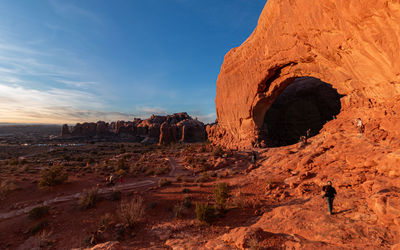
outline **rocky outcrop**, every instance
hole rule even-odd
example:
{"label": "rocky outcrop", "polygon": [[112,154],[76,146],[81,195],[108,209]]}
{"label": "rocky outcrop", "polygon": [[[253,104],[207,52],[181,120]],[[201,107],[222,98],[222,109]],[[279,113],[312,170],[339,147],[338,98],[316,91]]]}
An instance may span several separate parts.
{"label": "rocky outcrop", "polygon": [[[215,142],[228,146],[252,147],[260,138],[260,131],[268,120],[264,119],[266,113],[280,94],[299,77],[315,77],[331,85],[341,96],[341,112],[348,112],[352,119],[359,117],[364,121],[375,115],[369,109],[379,106],[382,113],[386,110],[384,118],[374,117],[371,123],[378,124],[391,119],[392,113],[397,111],[392,107],[398,98],[400,91],[400,60],[397,54],[400,48],[400,7],[400,2],[392,0],[387,1],[365,0],[361,1],[331,0],[312,1],[302,0],[269,0],[266,4],[255,31],[240,47],[232,49],[225,57],[217,82],[216,110],[218,122],[216,135],[227,134],[222,139],[210,138]],[[389,137],[397,137],[400,129],[399,124],[385,131],[377,131]]]}
{"label": "rocky outcrop", "polygon": [[136,119],[133,121],[119,121],[111,123],[100,121],[96,123],[79,123],[74,126],[70,132],[68,125],[63,125],[61,133],[62,138],[81,138],[85,139],[89,138],[96,139],[108,139],[112,140],[119,139],[126,139],[132,141],[151,143],[158,143],[165,145],[177,142],[203,142],[206,138],[206,133],[204,124],[197,120],[192,119],[187,113],[176,113],[176,114],[165,116],[152,116],[147,120]]}
{"label": "rocky outcrop", "polygon": [[69,129],[69,126],[66,124],[64,124],[61,129],[61,136],[69,136],[71,133]]}

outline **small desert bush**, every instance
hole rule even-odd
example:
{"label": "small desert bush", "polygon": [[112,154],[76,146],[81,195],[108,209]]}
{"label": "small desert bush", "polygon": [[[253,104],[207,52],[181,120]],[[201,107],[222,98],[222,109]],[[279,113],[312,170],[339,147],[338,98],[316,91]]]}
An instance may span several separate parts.
{"label": "small desert bush", "polygon": [[87,191],[86,191],[81,195],[79,199],[78,204],[81,209],[87,209],[91,208],[95,206],[99,198],[98,195],[98,187],[95,187],[91,189]]}
{"label": "small desert bush", "polygon": [[46,228],[49,224],[50,223],[46,220],[42,220],[44,221],[41,221],[37,223],[29,229],[29,234],[33,235],[41,231]]}
{"label": "small desert bush", "polygon": [[182,193],[190,193],[190,189],[186,188],[183,188],[182,191]]}
{"label": "small desert bush", "polygon": [[259,250],[261,249],[259,241],[256,236],[252,236],[248,241],[247,243],[249,247],[250,250]]}
{"label": "small desert bush", "polygon": [[183,202],[179,202],[174,206],[173,211],[175,218],[182,218],[184,214],[184,211],[185,207]]}
{"label": "small desert bush", "polygon": [[127,226],[132,227],[142,218],[145,212],[143,200],[143,198],[139,196],[134,198],[130,201],[121,202],[120,211],[120,215],[122,219]]}
{"label": "small desert bush", "polygon": [[233,205],[239,208],[243,208],[246,206],[245,197],[245,196],[240,190],[236,192],[232,197],[232,201]]}
{"label": "small desert bush", "polygon": [[110,196],[110,200],[112,201],[116,201],[121,199],[121,197],[122,193],[120,191],[116,190],[117,191],[113,191]]}
{"label": "small desert bush", "polygon": [[230,192],[230,188],[228,184],[224,182],[217,184],[214,189],[214,196],[216,203],[218,209],[225,209],[226,205],[226,202],[229,197]]}
{"label": "small desert bush", "polygon": [[126,163],[125,159],[121,158],[116,162],[115,169],[118,170],[122,169],[124,170],[128,170],[129,168],[129,164]]}
{"label": "small desert bush", "polygon": [[218,146],[214,148],[213,152],[213,156],[222,157],[225,152],[224,151],[222,147]]}
{"label": "small desert bush", "polygon": [[101,232],[107,231],[107,230],[110,226],[113,220],[113,216],[109,213],[106,213],[106,214],[100,217],[99,224],[99,231],[103,231]]}
{"label": "small desert bush", "polygon": [[203,172],[200,177],[195,180],[196,183],[203,183],[209,181],[209,176],[207,172]]}
{"label": "small desert bush", "polygon": [[28,218],[32,220],[35,220],[40,219],[49,214],[49,207],[47,206],[42,206],[34,208],[29,212]]}
{"label": "small desert bush", "polygon": [[197,220],[203,223],[207,223],[207,224],[211,223],[214,218],[216,213],[215,208],[207,203],[196,203],[195,211]]}
{"label": "small desert bush", "polygon": [[155,170],[155,175],[163,175],[169,172],[169,168],[170,170],[169,166],[164,166],[166,167],[161,167]]}
{"label": "small desert bush", "polygon": [[125,170],[121,169],[120,169],[116,171],[115,174],[120,177],[122,177],[126,175],[127,174]]}
{"label": "small desert bush", "polygon": [[8,179],[7,180],[3,180],[0,185],[0,195],[6,196],[8,194],[13,191],[17,190],[18,188],[16,184],[12,180]]}
{"label": "small desert bush", "polygon": [[163,187],[171,184],[171,181],[167,180],[169,179],[163,178],[159,180],[158,185],[159,187]]}
{"label": "small desert bush", "polygon": [[68,178],[68,174],[67,174],[62,166],[53,166],[55,167],[51,167],[44,169],[41,173],[41,179],[39,183],[39,186],[53,186],[61,184],[65,182]]}
{"label": "small desert bush", "polygon": [[192,205],[192,198],[189,196],[185,196],[183,201],[183,205],[187,208],[190,208]]}

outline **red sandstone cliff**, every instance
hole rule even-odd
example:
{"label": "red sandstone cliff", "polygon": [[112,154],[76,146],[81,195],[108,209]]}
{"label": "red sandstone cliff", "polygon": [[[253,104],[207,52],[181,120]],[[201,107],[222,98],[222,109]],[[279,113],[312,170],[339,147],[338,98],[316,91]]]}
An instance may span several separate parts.
{"label": "red sandstone cliff", "polygon": [[[341,100],[342,110],[352,114],[352,118],[360,117],[376,129],[386,130],[391,138],[397,137],[400,130],[400,120],[393,115],[399,95],[400,85],[400,60],[397,54],[400,48],[400,2],[393,0],[386,1],[366,0],[323,0],[319,1],[297,0],[269,0],[262,13],[255,31],[240,47],[232,49],[225,57],[217,83],[216,110],[219,123],[219,134],[225,134],[222,144],[233,147],[238,146],[250,147],[256,140],[263,125],[265,113],[282,91],[298,77],[314,77],[332,85],[343,96]],[[380,124],[379,129],[374,125]]]}

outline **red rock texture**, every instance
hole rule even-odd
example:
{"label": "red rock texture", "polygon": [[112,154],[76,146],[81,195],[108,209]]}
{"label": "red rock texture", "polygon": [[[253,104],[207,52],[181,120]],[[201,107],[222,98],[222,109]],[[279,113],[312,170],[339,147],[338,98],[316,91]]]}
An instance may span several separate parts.
{"label": "red rock texture", "polygon": [[249,147],[256,142],[259,132],[263,125],[265,113],[283,90],[298,77],[314,77],[332,85],[340,94],[345,96],[341,99],[342,110],[350,114],[352,120],[358,117],[371,123],[365,128],[378,140],[397,136],[400,126],[395,115],[400,87],[400,61],[397,54],[400,48],[400,26],[400,2],[393,0],[386,1],[366,0],[349,1],[345,0],[324,0],[318,1],[296,0],[269,0],[266,4],[254,33],[239,47],[232,49],[225,57],[217,83],[216,108],[219,134],[225,134],[223,140],[214,139],[220,143],[230,147],[238,146]]}
{"label": "red rock texture", "polygon": [[88,138],[111,139],[127,139],[135,141],[143,141],[164,144],[165,145],[177,142],[201,142],[206,140],[206,132],[204,124],[197,120],[192,119],[187,113],[178,113],[173,115],[163,116],[152,116],[147,120],[136,119],[133,121],[118,121],[110,124],[102,121],[95,123],[89,123],[77,124],[72,128],[72,132],[69,131],[68,125],[62,126],[61,136],[65,138]]}

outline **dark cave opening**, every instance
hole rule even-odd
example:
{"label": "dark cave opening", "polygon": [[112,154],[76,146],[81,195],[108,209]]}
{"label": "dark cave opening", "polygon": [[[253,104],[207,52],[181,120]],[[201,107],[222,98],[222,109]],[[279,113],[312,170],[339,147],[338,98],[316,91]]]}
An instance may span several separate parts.
{"label": "dark cave opening", "polygon": [[298,143],[301,136],[306,136],[309,129],[309,137],[317,135],[326,123],[338,115],[341,109],[341,104],[340,99],[342,96],[331,85],[313,77],[301,77],[296,79],[283,90],[265,114],[263,125],[260,132],[260,138],[265,141],[267,147],[279,147]]}

